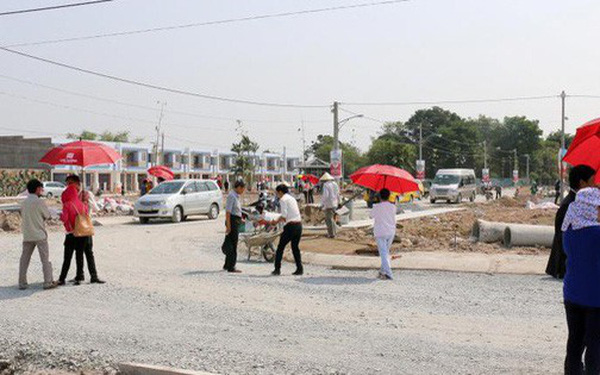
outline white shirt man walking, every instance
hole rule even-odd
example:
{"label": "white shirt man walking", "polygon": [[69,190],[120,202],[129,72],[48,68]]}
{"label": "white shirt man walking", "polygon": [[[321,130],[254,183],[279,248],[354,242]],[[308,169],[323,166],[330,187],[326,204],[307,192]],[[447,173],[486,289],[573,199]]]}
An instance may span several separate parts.
{"label": "white shirt man walking", "polygon": [[379,278],[390,280],[393,278],[391,267],[391,263],[390,248],[394,240],[396,232],[396,206],[389,201],[390,195],[390,191],[384,188],[379,193],[381,202],[374,205],[370,215],[374,220],[374,235],[377,243],[378,249],[381,259],[381,266],[379,274]]}
{"label": "white shirt man walking", "polygon": [[325,173],[320,179],[323,184],[321,202],[321,206],[325,214],[325,219],[329,238],[336,238],[337,230],[335,219],[335,213],[340,203],[340,199],[339,194],[340,194],[339,187],[334,178],[329,173]]}
{"label": "white shirt man walking", "polygon": [[299,245],[302,234],[302,219],[296,199],[290,195],[288,186],[282,184],[277,186],[276,192],[278,196],[281,209],[281,215],[279,219],[270,222],[271,225],[275,225],[281,222],[285,223],[282,235],[281,234],[275,257],[275,268],[271,275],[276,276],[281,275],[281,266],[284,250],[287,244],[291,242],[292,251],[296,265],[296,271],[292,274],[298,276],[303,275],[303,267]]}
{"label": "white shirt man walking", "polygon": [[35,248],[39,251],[44,278],[43,289],[52,289],[58,285],[53,280],[53,274],[51,262],[49,260],[49,249],[47,232],[45,227],[45,223],[51,216],[47,207],[40,197],[43,193],[43,185],[38,179],[34,179],[28,182],[27,187],[28,195],[21,205],[23,244],[23,251],[20,259],[19,280],[19,289],[23,290],[28,288],[27,276],[27,272],[31,257]]}

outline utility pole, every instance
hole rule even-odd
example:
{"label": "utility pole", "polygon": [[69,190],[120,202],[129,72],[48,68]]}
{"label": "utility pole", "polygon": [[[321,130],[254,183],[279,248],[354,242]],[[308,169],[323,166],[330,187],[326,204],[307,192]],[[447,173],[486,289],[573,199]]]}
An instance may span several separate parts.
{"label": "utility pole", "polygon": [[302,118],[301,123],[301,129],[303,150],[302,159],[303,165],[305,168],[306,164],[306,147],[305,128],[304,121]]}
{"label": "utility pole", "polygon": [[517,150],[516,148],[513,150],[514,154],[514,170],[517,171],[518,171],[518,157]]}
{"label": "utility pole", "polygon": [[488,159],[487,154],[487,140],[485,140],[483,141],[484,153],[484,169],[488,169],[488,165],[487,163]]}
{"label": "utility pole", "polygon": [[[339,155],[339,103],[336,101],[334,101],[332,110],[333,116],[333,138],[334,136],[333,145],[333,151],[337,154],[335,155]],[[335,179],[339,181],[340,177],[335,175]],[[329,163],[333,162],[331,159]],[[340,160],[341,164],[342,160]]]}
{"label": "utility pole", "polygon": [[422,148],[423,144],[422,131],[422,123],[420,123],[419,126],[419,159],[420,161],[423,160],[422,157]]}
{"label": "utility pole", "polygon": [[281,169],[282,171],[282,182],[285,182],[285,178],[287,173],[287,161],[286,148],[284,145],[283,150],[283,164]]}
{"label": "utility pole", "polygon": [[155,154],[155,165],[159,165],[159,145],[161,129],[161,126],[164,113],[164,107],[166,106],[166,102],[157,101],[157,104],[160,104],[161,107],[159,116],[158,123],[155,129],[156,131]]}
{"label": "utility pole", "polygon": [[164,143],[165,145],[165,136],[164,132],[162,132],[162,136],[161,149],[160,155],[161,159],[162,159],[160,164],[164,164],[164,155],[165,148]]}
{"label": "utility pole", "polygon": [[566,184],[564,178],[565,171],[564,170],[564,164],[562,161],[563,154],[561,153],[566,149],[565,128],[565,110],[566,94],[564,90],[560,93],[561,101],[561,149],[559,153],[560,174],[561,188],[560,190],[561,194],[561,200],[566,188]]}
{"label": "utility pole", "polygon": [[530,182],[530,156],[529,154],[525,154],[526,162],[526,177],[529,182]]}

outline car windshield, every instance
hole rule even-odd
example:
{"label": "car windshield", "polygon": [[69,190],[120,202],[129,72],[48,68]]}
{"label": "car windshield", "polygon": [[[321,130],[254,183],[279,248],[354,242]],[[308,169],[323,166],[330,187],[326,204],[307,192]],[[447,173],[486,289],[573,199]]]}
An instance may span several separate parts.
{"label": "car windshield", "polygon": [[451,185],[458,184],[461,178],[457,175],[436,175],[435,179],[434,179],[433,183],[439,185]]}
{"label": "car windshield", "polygon": [[185,183],[181,181],[179,182],[165,182],[157,186],[153,189],[151,190],[149,194],[153,195],[164,194],[173,194],[179,192],[184,184]]}

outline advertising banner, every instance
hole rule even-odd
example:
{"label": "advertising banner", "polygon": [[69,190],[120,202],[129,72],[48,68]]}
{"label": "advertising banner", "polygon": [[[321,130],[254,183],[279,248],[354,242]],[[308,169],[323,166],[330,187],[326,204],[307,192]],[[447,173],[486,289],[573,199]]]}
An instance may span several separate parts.
{"label": "advertising banner", "polygon": [[338,150],[332,150],[330,154],[330,174],[335,178],[341,178],[342,176],[342,150],[340,149]]}

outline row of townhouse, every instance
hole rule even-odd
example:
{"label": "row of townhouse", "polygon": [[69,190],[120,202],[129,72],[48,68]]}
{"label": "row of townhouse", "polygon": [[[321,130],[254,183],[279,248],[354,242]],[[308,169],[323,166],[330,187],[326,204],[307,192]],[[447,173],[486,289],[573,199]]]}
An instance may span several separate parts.
{"label": "row of townhouse", "polygon": [[[101,142],[112,147],[121,154],[122,159],[115,164],[85,168],[85,179],[87,187],[96,190],[114,191],[121,186],[128,192],[139,191],[140,183],[148,177],[147,170],[157,164],[152,145],[125,143]],[[176,178],[219,178],[225,181],[233,181],[236,177],[232,169],[235,164],[236,154],[230,151],[187,148],[174,148],[168,147],[159,156],[160,164],[167,166],[175,173]],[[45,153],[51,148],[72,140],[51,137],[35,138],[25,138],[21,136],[0,136],[0,146],[10,152],[0,153],[0,168],[11,169],[45,169],[49,167],[38,162]],[[249,156],[255,169],[255,181],[278,182],[282,181],[291,182],[299,172],[300,157],[273,153],[258,153]],[[50,169],[52,181],[63,181],[68,174],[82,172],[75,166],[57,166]]]}

